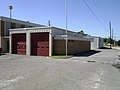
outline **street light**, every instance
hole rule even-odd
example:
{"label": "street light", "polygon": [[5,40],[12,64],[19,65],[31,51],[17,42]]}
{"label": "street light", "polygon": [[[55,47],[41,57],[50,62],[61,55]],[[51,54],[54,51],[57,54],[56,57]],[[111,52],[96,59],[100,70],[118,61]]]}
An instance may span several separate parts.
{"label": "street light", "polygon": [[[9,6],[8,8],[10,11],[10,26],[11,24],[12,13],[11,12],[13,8],[13,6]],[[11,54],[11,48],[12,48],[10,44],[11,42],[10,38],[8,42],[9,43],[9,47],[8,51],[9,53],[9,49]],[[9,35],[9,30],[8,30],[7,34],[9,37],[10,33]],[[11,25],[10,28],[11,30]]]}
{"label": "street light", "polygon": [[13,6],[9,6],[10,14],[10,20],[12,17],[12,13],[11,12],[13,8]]}

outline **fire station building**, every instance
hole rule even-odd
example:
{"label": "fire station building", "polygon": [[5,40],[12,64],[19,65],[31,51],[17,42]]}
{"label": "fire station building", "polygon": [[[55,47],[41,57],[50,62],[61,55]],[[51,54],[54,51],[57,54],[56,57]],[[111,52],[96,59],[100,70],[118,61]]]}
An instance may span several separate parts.
{"label": "fire station building", "polygon": [[5,52],[3,53],[9,52],[9,29],[21,28],[34,27],[44,27],[44,25],[36,24],[37,23],[32,23],[28,21],[25,21],[11,18],[11,19],[7,17],[0,16],[0,48],[2,48],[2,52]]}
{"label": "fire station building", "polygon": [[[14,29],[10,29],[10,35],[9,39],[10,43],[9,42],[10,49],[10,53],[13,54],[31,55],[40,56],[44,56],[61,55],[65,55],[66,45],[66,30],[60,28],[52,27],[34,27],[30,28],[24,28]],[[70,31],[68,31],[67,34],[67,43],[68,49],[67,51],[69,55],[74,54],[76,54],[82,52],[89,51],[90,49],[90,39],[89,39],[82,35],[82,34]]]}

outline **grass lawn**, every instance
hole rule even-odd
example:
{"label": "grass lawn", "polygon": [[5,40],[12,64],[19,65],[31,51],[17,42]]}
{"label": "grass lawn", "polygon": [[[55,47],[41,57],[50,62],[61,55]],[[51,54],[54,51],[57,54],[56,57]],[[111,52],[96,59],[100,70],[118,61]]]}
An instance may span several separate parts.
{"label": "grass lawn", "polygon": [[50,58],[59,59],[66,59],[71,57],[73,56],[67,56],[67,57],[63,55],[59,55],[61,56],[50,56]]}

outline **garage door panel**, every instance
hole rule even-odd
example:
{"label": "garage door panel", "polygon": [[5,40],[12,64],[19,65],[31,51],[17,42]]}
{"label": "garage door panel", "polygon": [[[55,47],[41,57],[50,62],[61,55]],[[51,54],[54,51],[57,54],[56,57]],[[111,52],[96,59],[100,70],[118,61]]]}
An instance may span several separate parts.
{"label": "garage door panel", "polygon": [[37,55],[46,56],[50,55],[49,54],[49,42],[47,41],[39,41],[37,44]]}
{"label": "garage door panel", "polygon": [[32,33],[31,36],[31,45],[32,43],[31,51],[32,56],[33,54],[39,56],[49,56],[49,33]]}
{"label": "garage door panel", "polygon": [[26,42],[17,42],[17,54],[25,55],[26,53]]}
{"label": "garage door panel", "polygon": [[48,56],[49,53],[47,52],[50,50],[42,50],[42,52],[40,48],[37,53],[38,56]]}
{"label": "garage door panel", "polygon": [[13,34],[12,37],[12,53],[15,54],[20,54],[25,55],[26,53],[26,34],[24,33],[20,33],[22,34]]}

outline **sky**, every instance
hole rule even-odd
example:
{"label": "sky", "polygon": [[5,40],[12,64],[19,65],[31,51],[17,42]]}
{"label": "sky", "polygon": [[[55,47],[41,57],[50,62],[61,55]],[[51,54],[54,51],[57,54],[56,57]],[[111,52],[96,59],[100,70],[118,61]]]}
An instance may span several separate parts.
{"label": "sky", "polygon": [[[67,0],[67,16],[68,22],[67,20],[68,25],[68,29],[72,31],[78,32],[82,30],[86,33],[90,35],[104,37],[109,37],[110,30],[109,29],[109,24],[110,20],[112,24],[114,38],[118,40],[119,38],[120,40],[120,0]],[[0,0],[0,16],[10,17],[9,16],[9,11],[8,6],[12,5],[13,7],[12,14],[12,18],[21,20],[28,21],[44,25],[48,25],[48,21],[50,20],[51,22],[51,26],[53,26],[61,28],[65,28],[66,23],[65,18],[66,20],[65,11],[65,0]],[[85,1],[87,4],[87,5],[83,2]],[[87,6],[88,4],[88,8]],[[91,12],[90,10],[91,8]]]}

